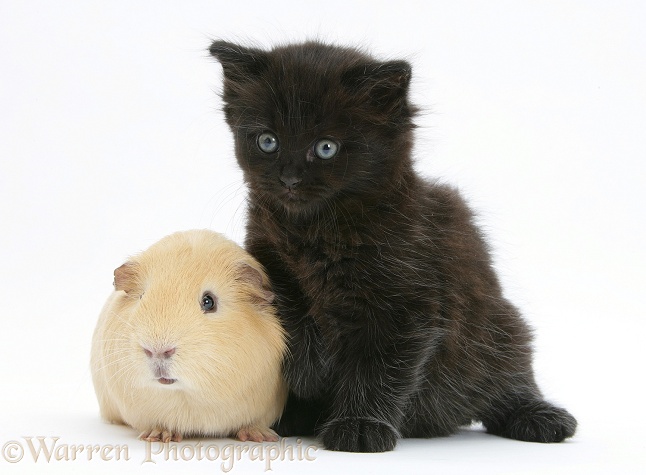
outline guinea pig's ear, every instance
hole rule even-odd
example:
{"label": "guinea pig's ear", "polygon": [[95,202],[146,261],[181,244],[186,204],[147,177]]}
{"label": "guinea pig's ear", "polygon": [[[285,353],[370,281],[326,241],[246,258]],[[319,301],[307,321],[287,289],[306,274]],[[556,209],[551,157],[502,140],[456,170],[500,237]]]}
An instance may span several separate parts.
{"label": "guinea pig's ear", "polygon": [[135,262],[129,261],[114,270],[114,286],[116,291],[124,291],[129,294],[135,291],[137,284],[139,272],[139,265]]}
{"label": "guinea pig's ear", "polygon": [[240,262],[238,268],[238,278],[243,282],[250,284],[253,290],[253,294],[262,302],[267,303],[273,303],[275,296],[271,289],[269,281],[265,274],[252,265],[246,262]]}

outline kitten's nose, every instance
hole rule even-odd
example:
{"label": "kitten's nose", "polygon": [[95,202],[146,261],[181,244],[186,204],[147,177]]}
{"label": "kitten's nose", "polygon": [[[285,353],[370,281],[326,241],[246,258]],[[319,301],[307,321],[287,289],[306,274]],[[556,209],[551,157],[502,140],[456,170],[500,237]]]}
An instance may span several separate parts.
{"label": "kitten's nose", "polygon": [[287,188],[291,189],[296,187],[302,180],[302,179],[295,177],[286,177],[280,176],[280,180],[286,188]]}

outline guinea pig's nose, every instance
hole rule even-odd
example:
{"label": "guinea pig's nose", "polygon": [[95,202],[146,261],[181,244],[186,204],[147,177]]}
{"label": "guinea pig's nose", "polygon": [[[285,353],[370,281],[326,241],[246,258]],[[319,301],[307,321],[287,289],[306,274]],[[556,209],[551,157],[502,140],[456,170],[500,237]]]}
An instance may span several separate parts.
{"label": "guinea pig's nose", "polygon": [[152,350],[148,348],[143,347],[145,353],[149,358],[166,359],[171,357],[176,351],[176,347],[166,347],[159,349],[154,349]]}

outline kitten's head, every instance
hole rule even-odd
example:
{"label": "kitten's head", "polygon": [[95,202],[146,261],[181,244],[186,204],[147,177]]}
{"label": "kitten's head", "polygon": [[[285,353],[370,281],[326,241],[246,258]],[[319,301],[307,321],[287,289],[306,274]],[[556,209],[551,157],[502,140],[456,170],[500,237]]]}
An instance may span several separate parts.
{"label": "kitten's head", "polygon": [[410,167],[409,157],[414,109],[408,102],[407,96],[411,73],[411,66],[405,61],[380,62],[355,49],[331,46],[316,42],[284,46],[268,51],[217,41],[210,46],[210,53],[222,63],[224,74],[223,100],[226,119],[235,137],[236,155],[254,200],[278,203],[289,212],[298,213],[317,210],[330,199],[343,197],[362,200],[377,199],[386,189],[398,186],[403,175]]}

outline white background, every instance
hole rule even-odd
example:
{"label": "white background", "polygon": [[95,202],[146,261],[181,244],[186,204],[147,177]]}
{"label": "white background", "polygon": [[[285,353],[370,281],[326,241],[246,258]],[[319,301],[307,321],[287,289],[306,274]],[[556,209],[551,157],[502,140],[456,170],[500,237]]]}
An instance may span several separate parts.
{"label": "white background", "polygon": [[[476,209],[493,245],[496,264],[508,296],[520,307],[536,331],[535,371],[548,398],[568,408],[580,420],[577,437],[561,445],[527,444],[486,435],[477,427],[446,439],[401,441],[393,454],[361,455],[316,451],[316,461],[274,464],[274,473],[328,473],[352,469],[373,473],[645,473],[643,404],[645,231],[646,43],[646,3],[573,1],[328,1],[322,2],[142,1],[0,1],[0,372],[0,444],[30,436],[59,437],[64,444],[129,444],[130,462],[34,462],[27,452],[21,462],[9,465],[0,454],[0,472],[141,470],[158,472],[187,469],[190,462],[143,464],[143,446],[131,429],[101,423],[88,369],[91,336],[99,310],[111,289],[112,271],[128,257],[175,230],[210,227],[241,242],[244,236],[244,186],[232,155],[232,141],[220,110],[221,68],[205,51],[213,37],[265,45],[316,37],[336,43],[365,46],[380,58],[406,58],[414,64],[413,100],[423,108],[415,153],[420,171],[458,186]],[[263,473],[263,464],[243,458],[230,473]],[[211,473],[221,471],[215,462],[193,460],[191,469]]]}

